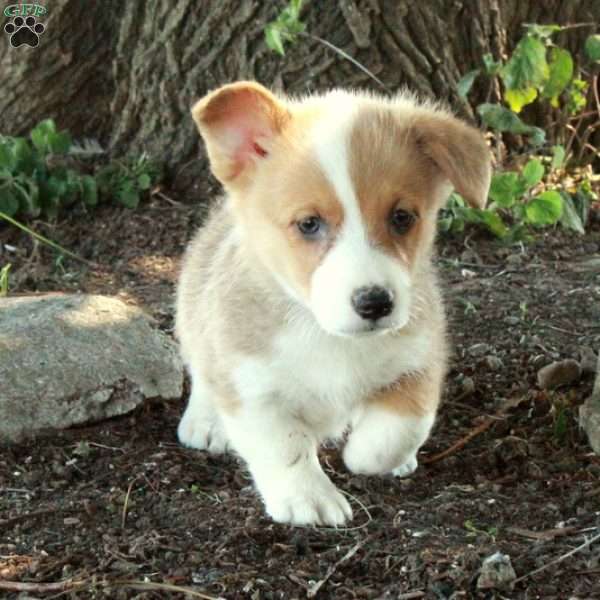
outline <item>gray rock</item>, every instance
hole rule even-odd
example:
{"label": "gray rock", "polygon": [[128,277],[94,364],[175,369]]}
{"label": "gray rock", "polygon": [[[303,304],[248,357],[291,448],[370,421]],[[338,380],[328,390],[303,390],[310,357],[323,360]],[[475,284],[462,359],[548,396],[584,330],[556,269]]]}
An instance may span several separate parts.
{"label": "gray rock", "polygon": [[597,369],[597,358],[592,348],[585,346],[580,349],[580,360],[582,371],[583,373],[594,374]]}
{"label": "gray rock", "polygon": [[471,356],[476,357],[480,357],[484,355],[489,353],[492,349],[490,345],[486,343],[477,343],[469,347],[468,351]]}
{"label": "gray rock", "polygon": [[484,559],[477,582],[477,589],[491,589],[512,588],[516,575],[509,556],[498,552]]}
{"label": "gray rock", "polygon": [[553,389],[557,387],[578,381],[582,373],[581,365],[575,359],[565,359],[567,360],[558,361],[548,364],[539,370],[537,376],[538,384],[541,389]]}
{"label": "gray rock", "polygon": [[492,355],[487,355],[484,360],[487,366],[490,370],[494,371],[498,371],[502,369],[504,365],[502,360],[496,356]]}
{"label": "gray rock", "polygon": [[584,404],[580,406],[579,413],[579,423],[586,433],[590,444],[595,453],[600,455],[600,355],[598,361],[595,384],[591,397],[586,400]]}
{"label": "gray rock", "polygon": [[129,412],[148,397],[177,398],[182,394],[183,371],[175,344],[155,326],[152,320],[140,309],[115,298],[92,295],[73,295],[51,294],[0,299],[0,443],[17,441],[46,428],[62,428]]}

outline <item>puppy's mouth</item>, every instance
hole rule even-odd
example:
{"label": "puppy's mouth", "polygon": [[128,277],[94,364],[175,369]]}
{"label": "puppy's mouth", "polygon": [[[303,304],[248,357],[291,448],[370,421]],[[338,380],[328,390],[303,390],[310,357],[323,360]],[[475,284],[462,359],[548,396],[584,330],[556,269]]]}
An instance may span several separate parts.
{"label": "puppy's mouth", "polygon": [[354,338],[372,337],[385,335],[402,329],[407,324],[395,323],[380,324],[378,323],[367,323],[363,326],[351,329],[339,330],[332,333],[341,337]]}

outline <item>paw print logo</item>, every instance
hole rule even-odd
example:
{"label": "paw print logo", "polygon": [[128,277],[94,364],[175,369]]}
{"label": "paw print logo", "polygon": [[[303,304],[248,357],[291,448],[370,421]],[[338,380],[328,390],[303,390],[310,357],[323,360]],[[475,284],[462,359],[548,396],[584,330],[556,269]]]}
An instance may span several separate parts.
{"label": "paw print logo", "polygon": [[25,18],[18,16],[12,21],[8,23],[4,26],[4,30],[10,37],[10,45],[16,48],[23,45],[27,45],[33,48],[39,45],[39,36],[44,33],[45,27],[41,22],[37,22],[36,18],[32,16]]}

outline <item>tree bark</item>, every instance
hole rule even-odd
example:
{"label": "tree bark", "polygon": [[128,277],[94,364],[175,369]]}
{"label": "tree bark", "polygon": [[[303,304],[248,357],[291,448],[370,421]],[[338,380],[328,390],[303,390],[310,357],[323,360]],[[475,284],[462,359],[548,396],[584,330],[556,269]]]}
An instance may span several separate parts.
{"label": "tree bark", "polygon": [[[44,117],[53,117],[61,128],[68,128],[75,138],[94,137],[117,152],[147,152],[164,160],[183,189],[197,178],[198,168],[186,168],[197,154],[199,141],[188,111],[193,102],[211,88],[241,78],[255,79],[293,94],[340,85],[376,89],[377,85],[356,67],[315,41],[303,38],[282,58],[265,48],[263,27],[279,13],[284,3],[255,0],[156,0],[85,2],[78,0],[37,1],[48,6],[48,14],[41,19],[47,27],[37,48],[10,48],[7,35],[2,32],[5,48],[0,59],[0,132],[7,134],[23,134]],[[406,86],[423,94],[446,100],[466,116],[474,116],[471,107],[485,99],[486,85],[474,89],[470,105],[456,95],[456,82],[469,70],[481,66],[482,55],[490,51],[496,58],[506,55],[523,33],[522,23],[599,23],[600,3],[596,0],[491,0],[341,0],[325,2],[306,2],[302,13],[308,32],[330,41],[365,65],[393,90]],[[560,41],[576,52],[592,29],[584,27],[563,33]]]}

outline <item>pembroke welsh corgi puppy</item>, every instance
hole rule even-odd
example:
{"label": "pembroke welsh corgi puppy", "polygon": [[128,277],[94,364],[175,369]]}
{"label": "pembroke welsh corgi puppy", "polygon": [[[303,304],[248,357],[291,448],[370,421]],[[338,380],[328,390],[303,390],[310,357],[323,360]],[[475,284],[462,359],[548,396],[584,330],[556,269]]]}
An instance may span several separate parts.
{"label": "pembroke welsh corgi puppy", "polygon": [[233,449],[245,460],[270,516],[276,521],[300,525],[341,525],[352,517],[352,508],[321,468],[317,452],[321,441],[348,433],[342,459],[352,473],[408,475],[416,469],[418,448],[425,442],[434,423],[446,367],[445,317],[432,258],[437,213],[454,187],[472,206],[484,207],[490,180],[490,154],[481,134],[443,109],[402,92],[393,98],[339,90],[298,100],[277,96],[255,82],[239,82],[219,88],[196,103],[191,112],[205,142],[212,170],[227,191],[186,251],[178,290],[176,331],[192,383],[190,400],[177,431],[183,445],[218,453]]}

